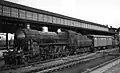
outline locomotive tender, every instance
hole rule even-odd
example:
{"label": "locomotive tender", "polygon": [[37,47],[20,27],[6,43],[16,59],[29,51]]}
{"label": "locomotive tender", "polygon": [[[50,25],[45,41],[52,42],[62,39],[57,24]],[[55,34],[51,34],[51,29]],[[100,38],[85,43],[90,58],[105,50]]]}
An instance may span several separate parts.
{"label": "locomotive tender", "polygon": [[93,52],[97,50],[98,48],[100,49],[104,47],[112,46],[113,44],[113,37],[111,36],[92,35],[86,36],[88,35],[83,35],[79,33],[73,32],[75,31],[68,30],[64,32],[44,32],[31,29],[19,29],[15,34],[14,49],[12,51],[8,50],[8,52],[4,52],[3,57],[4,55],[5,62],[9,64],[19,64],[31,62],[34,59],[38,59],[42,61],[50,59],[52,59],[60,57],[64,57],[66,56],[79,54],[87,52]]}

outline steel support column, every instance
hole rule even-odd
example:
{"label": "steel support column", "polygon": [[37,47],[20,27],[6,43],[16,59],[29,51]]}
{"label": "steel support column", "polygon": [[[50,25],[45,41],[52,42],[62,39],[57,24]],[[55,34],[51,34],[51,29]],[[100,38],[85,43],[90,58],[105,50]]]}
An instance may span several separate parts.
{"label": "steel support column", "polygon": [[0,22],[0,32],[2,32],[2,24]]}
{"label": "steel support column", "polygon": [[6,47],[7,51],[9,48],[9,44],[8,37],[8,33],[6,33]]}

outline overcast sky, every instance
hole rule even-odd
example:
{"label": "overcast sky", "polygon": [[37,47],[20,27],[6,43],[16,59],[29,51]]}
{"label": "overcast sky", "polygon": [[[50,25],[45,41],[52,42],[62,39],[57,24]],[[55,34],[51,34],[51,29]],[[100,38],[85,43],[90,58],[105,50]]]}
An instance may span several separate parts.
{"label": "overcast sky", "polygon": [[120,27],[120,0],[8,0],[6,1],[10,1],[21,4],[32,7],[40,9],[45,10],[52,12],[61,14],[72,17],[84,20],[93,22],[101,24],[106,25],[112,26],[117,28]]}

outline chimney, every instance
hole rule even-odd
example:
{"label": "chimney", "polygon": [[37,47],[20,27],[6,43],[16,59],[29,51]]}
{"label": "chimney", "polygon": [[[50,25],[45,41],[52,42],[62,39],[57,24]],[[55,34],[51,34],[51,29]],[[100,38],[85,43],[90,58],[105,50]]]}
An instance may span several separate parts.
{"label": "chimney", "polygon": [[112,26],[109,27],[112,28]]}

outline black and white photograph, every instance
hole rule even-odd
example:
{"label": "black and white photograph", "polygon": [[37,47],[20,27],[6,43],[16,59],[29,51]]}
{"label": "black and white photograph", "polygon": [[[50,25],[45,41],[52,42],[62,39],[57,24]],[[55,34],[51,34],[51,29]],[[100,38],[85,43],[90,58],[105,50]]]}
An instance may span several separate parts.
{"label": "black and white photograph", "polygon": [[120,0],[0,0],[0,73],[120,73]]}

